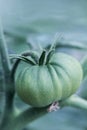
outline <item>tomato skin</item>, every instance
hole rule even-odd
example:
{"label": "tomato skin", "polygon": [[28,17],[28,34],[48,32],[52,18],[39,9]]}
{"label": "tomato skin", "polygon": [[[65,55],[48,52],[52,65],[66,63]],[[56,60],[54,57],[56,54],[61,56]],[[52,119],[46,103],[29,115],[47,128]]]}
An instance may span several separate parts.
{"label": "tomato skin", "polygon": [[43,107],[48,105],[56,101],[62,100],[69,97],[70,96],[76,92],[80,85],[82,80],[83,73],[82,68],[79,62],[74,58],[73,57],[63,53],[54,53],[51,57],[48,63],[44,65],[30,65],[21,69],[22,70],[18,73],[16,78],[15,79],[16,91],[20,98],[26,103],[31,105],[35,107]]}

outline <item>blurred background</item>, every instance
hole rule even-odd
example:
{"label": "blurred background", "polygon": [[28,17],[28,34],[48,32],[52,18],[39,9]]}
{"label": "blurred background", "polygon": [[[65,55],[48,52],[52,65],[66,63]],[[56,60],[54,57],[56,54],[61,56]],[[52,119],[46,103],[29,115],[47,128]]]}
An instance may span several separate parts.
{"label": "blurred background", "polygon": [[[1,17],[5,35],[7,43],[9,53],[20,53],[23,51],[28,50],[30,46],[29,47],[29,42],[33,48],[38,50],[40,47],[44,47],[53,41],[54,37],[56,33],[60,36],[60,40],[63,40],[63,42],[71,42],[80,44],[81,43],[86,45],[87,43],[87,0],[52,0],[54,1],[48,0],[24,0],[0,0],[0,17]],[[27,129],[29,128],[32,130],[63,130],[87,130],[87,112],[84,110],[77,109],[73,108],[64,108],[56,112],[50,113],[47,115],[37,120],[27,127]],[[4,98],[3,81],[3,74],[1,64],[0,62],[0,117],[3,109]],[[80,51],[72,49],[66,48],[62,48],[58,51],[62,51],[70,54],[74,56],[80,60],[86,53],[86,51]],[[29,107],[23,103],[17,96],[15,101],[19,108],[24,107],[22,108]],[[87,81],[85,80],[83,84],[82,82],[81,88],[84,87],[83,93],[83,97],[87,98],[87,95],[85,94],[84,93],[87,88]],[[81,91],[82,89],[78,90]]]}

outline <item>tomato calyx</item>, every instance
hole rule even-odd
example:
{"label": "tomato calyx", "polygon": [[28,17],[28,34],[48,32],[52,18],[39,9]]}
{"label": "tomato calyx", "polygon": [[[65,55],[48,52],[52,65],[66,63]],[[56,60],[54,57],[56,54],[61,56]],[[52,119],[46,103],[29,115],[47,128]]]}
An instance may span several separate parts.
{"label": "tomato calyx", "polygon": [[44,50],[43,51],[39,59],[39,65],[47,65],[48,64],[50,59],[55,52],[55,49],[52,49],[48,51]]}
{"label": "tomato calyx", "polygon": [[40,54],[42,55],[37,54],[37,52],[35,51],[31,51],[25,52],[18,56],[18,54],[16,57],[16,55],[11,58],[13,59],[17,59],[12,68],[11,75],[11,76],[14,81],[14,75],[18,65],[19,65],[20,61],[22,61],[32,65],[40,65],[38,66],[43,65],[47,65],[49,63],[50,59],[55,52],[56,44],[54,41],[53,43],[50,47],[49,50],[43,49],[42,53]]}

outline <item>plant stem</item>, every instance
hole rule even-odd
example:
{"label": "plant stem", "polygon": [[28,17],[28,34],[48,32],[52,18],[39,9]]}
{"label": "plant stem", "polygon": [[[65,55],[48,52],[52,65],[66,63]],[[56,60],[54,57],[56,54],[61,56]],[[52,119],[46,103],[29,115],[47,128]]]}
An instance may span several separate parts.
{"label": "plant stem", "polygon": [[14,125],[16,124],[16,126],[17,130],[21,130],[23,128],[25,128],[23,127],[30,123],[43,116],[47,114],[48,112],[47,111],[47,107],[43,108],[30,108],[26,110],[19,115],[15,118]]}
{"label": "plant stem", "polygon": [[8,52],[5,39],[4,36],[3,28],[2,27],[1,22],[0,25],[0,46],[1,60],[4,73],[4,85],[6,94],[6,98],[7,102],[5,103],[9,104],[10,102],[7,101],[11,101],[12,98],[10,97],[12,96],[14,92],[12,87],[13,83],[11,83],[11,79],[10,75],[11,71],[11,64],[9,59]]}
{"label": "plant stem", "polygon": [[65,100],[60,103],[61,105],[61,107],[68,106],[74,107],[87,110],[87,101],[84,99],[83,99],[80,97],[76,95],[72,95],[72,96]]}
{"label": "plant stem", "polygon": [[4,75],[4,82],[5,96],[5,107],[3,113],[2,125],[1,123],[2,126],[5,125],[6,122],[8,122],[8,120],[10,117],[13,111],[13,105],[14,91],[14,85],[12,81],[11,80],[10,73],[11,75],[11,64],[9,60],[8,52],[5,39],[4,36],[3,27],[2,29],[1,20],[0,23],[0,49],[1,59]]}
{"label": "plant stem", "polygon": [[[15,118],[13,126],[14,125],[15,126],[16,124],[16,130],[21,130],[25,126],[35,120],[47,114],[49,112],[47,110],[49,106],[42,108],[30,108],[26,110],[20,114]],[[87,110],[87,101],[83,99],[76,95],[73,95],[67,99],[62,101],[59,103],[61,109],[62,108],[66,106],[66,107],[70,106],[73,107]]]}
{"label": "plant stem", "polygon": [[9,60],[8,51],[6,46],[6,42],[4,37],[3,30],[1,23],[1,20],[0,22],[0,50],[2,62],[2,67],[3,65],[4,71],[5,73],[9,73],[11,69],[10,61]]}

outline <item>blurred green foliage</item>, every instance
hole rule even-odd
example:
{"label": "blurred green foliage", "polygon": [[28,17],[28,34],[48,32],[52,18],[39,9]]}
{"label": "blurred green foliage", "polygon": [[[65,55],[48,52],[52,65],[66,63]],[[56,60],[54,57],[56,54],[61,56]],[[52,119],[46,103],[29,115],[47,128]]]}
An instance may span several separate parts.
{"label": "blurred green foliage", "polygon": [[[21,0],[0,0],[0,16],[2,17],[2,21],[6,38],[9,53],[20,53],[23,51],[28,50],[30,46],[27,44],[30,43],[32,44],[30,45],[36,49],[40,47],[40,46],[44,46],[51,42],[55,33],[57,32],[60,34],[62,34],[64,39],[69,40],[73,40],[84,43],[87,43],[87,13],[86,15],[87,9],[87,1],[85,0],[52,0],[54,1],[47,0],[41,1],[43,0],[36,0],[38,1],[30,0],[25,0],[27,1]],[[87,113],[86,111],[73,108],[63,108],[63,109],[56,112],[51,113],[42,118],[32,123],[29,127],[32,130],[62,130],[86,130],[87,128],[87,121],[86,123],[87,117]],[[2,80],[3,78],[1,68],[1,62],[0,65],[0,116],[3,109],[3,106],[2,97],[4,94],[2,91],[2,84],[3,84]],[[77,57],[81,57],[83,54],[84,56],[86,52],[79,52],[67,49],[65,50],[64,48],[59,51],[63,51],[72,54]],[[16,97],[16,104],[20,107],[25,107],[23,106],[29,107],[22,103],[18,97]],[[85,88],[87,87],[87,81],[85,81],[85,83],[81,85]]]}

